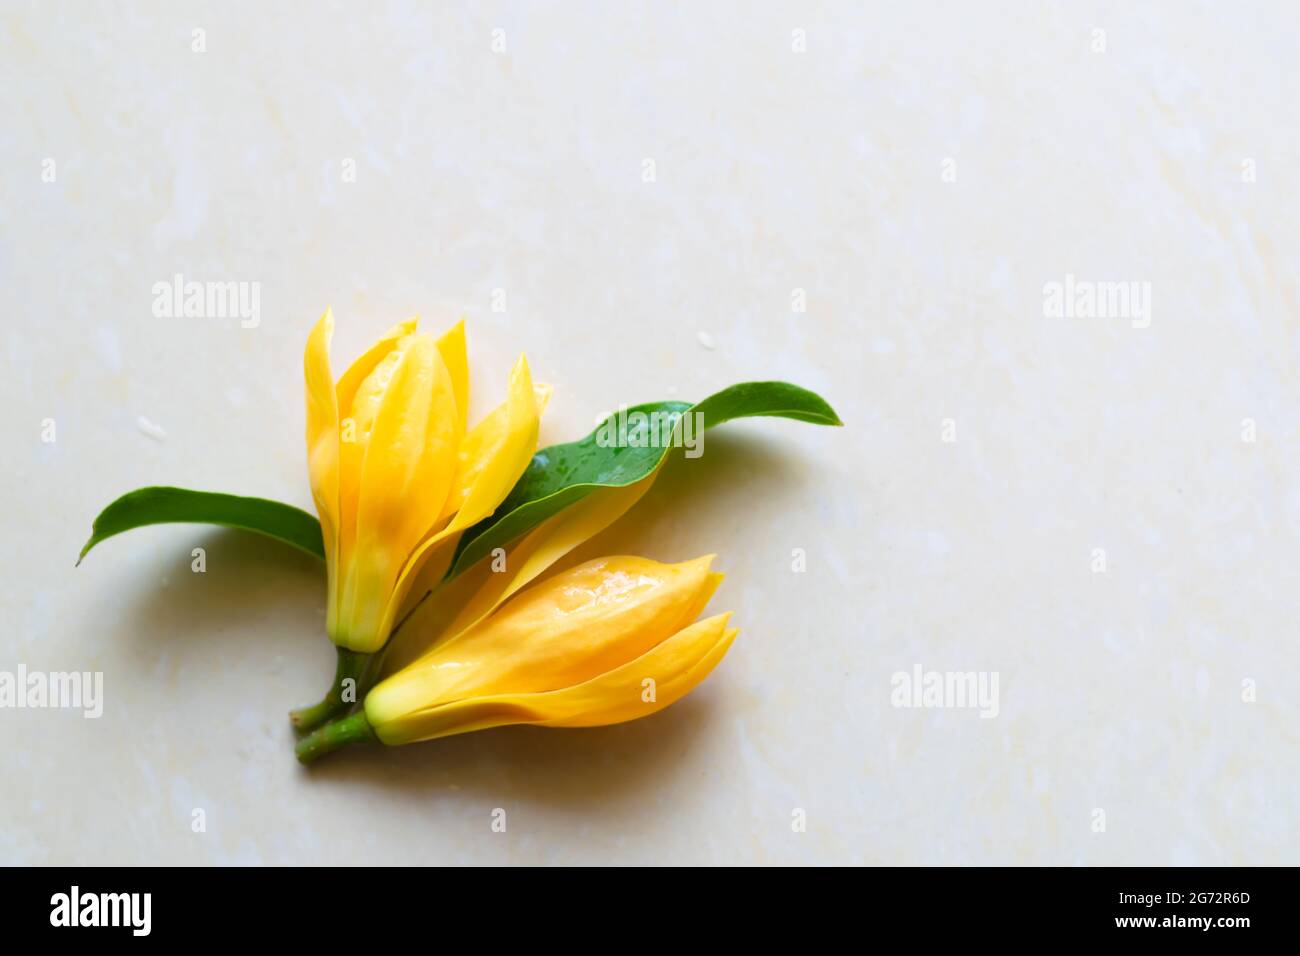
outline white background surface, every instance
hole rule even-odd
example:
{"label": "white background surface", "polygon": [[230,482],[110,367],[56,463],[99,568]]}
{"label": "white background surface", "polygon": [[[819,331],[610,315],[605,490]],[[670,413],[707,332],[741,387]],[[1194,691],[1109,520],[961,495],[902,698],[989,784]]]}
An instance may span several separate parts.
{"label": "white background surface", "polygon": [[[109,10],[45,1],[0,9],[0,266],[4,448],[0,668],[103,670],[105,714],[0,710],[0,863],[734,862],[1235,864],[1296,862],[1300,489],[1297,457],[1298,17],[1296,4],[540,4],[144,4]],[[738,380],[782,377],[822,392],[848,423],[842,430],[760,419],[710,433],[701,460],[681,463],[597,549],[678,560],[715,550],[728,577],[711,607],[733,610],[742,635],[718,671],[688,700],[650,720],[594,731],[501,730],[399,749],[343,753],[307,772],[293,761],[287,708],[317,699],[332,672],[318,565],[269,541],[197,527],[150,528],[109,541],[72,569],[96,511],[123,491],[155,482],[267,496],[308,506],[300,356],[308,328],[329,303],[337,314],[336,369],[392,322],[418,312],[434,330],[467,315],[478,411],[489,407],[519,350],[555,389],[542,440],[571,440],[619,402],[698,397]],[[914,668],[999,672],[1000,714],[892,708],[890,676]],[[154,317],[151,287],[172,277],[261,282],[261,322]],[[1043,285],[1066,278],[1151,282],[1152,323],[1044,316]],[[189,571],[194,546],[207,548],[207,574]],[[792,548],[806,549],[807,572],[791,572]],[[507,833],[490,830],[493,808],[507,810]]]}

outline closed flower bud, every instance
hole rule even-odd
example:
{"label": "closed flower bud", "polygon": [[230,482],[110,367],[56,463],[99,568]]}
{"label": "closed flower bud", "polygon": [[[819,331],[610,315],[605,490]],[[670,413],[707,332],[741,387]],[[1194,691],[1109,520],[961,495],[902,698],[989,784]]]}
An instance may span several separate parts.
{"label": "closed flower bud", "polygon": [[527,723],[556,727],[612,724],[651,714],[680,698],[704,678],[727,650],[737,631],[726,627],[728,614],[695,622],[724,576],[710,571],[712,555],[673,566],[637,557],[599,558],[528,588],[464,632],[448,638],[374,688],[365,699],[365,716],[381,741],[395,745],[506,724]]}

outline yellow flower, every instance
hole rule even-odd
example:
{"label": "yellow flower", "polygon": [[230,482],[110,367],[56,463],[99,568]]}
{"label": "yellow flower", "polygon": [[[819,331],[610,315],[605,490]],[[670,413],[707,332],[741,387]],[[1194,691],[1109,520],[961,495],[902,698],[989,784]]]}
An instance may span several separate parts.
{"label": "yellow flower", "polygon": [[591,561],[525,589],[461,631],[454,628],[425,653],[374,687],[365,699],[364,718],[372,733],[386,744],[399,744],[522,722],[549,727],[583,727],[617,723],[653,714],[684,696],[708,675],[731,645],[738,630],[727,627],[728,613],[696,621],[724,576],[710,571],[711,555],[673,566],[638,557],[607,557]]}
{"label": "yellow flower", "polygon": [[340,649],[372,654],[385,644],[401,607],[422,569],[442,573],[450,559],[460,532],[492,513],[522,474],[536,448],[539,418],[548,391],[534,388],[525,357],[521,356],[511,372],[507,400],[472,428],[467,429],[468,375],[463,322],[437,338],[417,332],[415,318],[392,328],[334,382],[328,354],[333,328],[333,314],[327,310],[309,336],[305,357],[308,456],[312,491],[322,526],[328,573],[327,632]]}

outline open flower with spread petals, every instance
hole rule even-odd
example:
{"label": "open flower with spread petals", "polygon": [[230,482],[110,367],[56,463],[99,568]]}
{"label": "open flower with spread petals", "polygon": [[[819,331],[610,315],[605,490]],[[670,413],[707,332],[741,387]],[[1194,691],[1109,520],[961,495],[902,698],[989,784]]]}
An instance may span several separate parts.
{"label": "open flower with spread petals", "polygon": [[446,570],[460,533],[493,512],[524,471],[536,449],[540,413],[547,391],[534,388],[526,360],[522,355],[511,372],[506,400],[472,428],[467,427],[469,384],[463,322],[437,338],[417,331],[415,318],[393,327],[334,381],[328,354],[334,319],[328,310],[309,335],[304,362],[307,400],[307,441],[311,487],[322,528],[328,580],[327,633],[340,649],[339,680],[322,705],[295,713],[295,723],[306,730],[342,707],[335,694],[343,676],[357,677],[364,666],[361,657],[382,649],[417,576],[429,564]]}
{"label": "open flower with spread petals", "polygon": [[696,621],[724,576],[710,570],[712,555],[673,565],[634,556],[599,558],[525,588],[462,627],[454,624],[419,657],[397,670],[368,692],[363,709],[319,730],[299,743],[299,758],[307,762],[346,743],[375,738],[386,744],[402,744],[511,724],[530,724],[548,727],[589,727],[623,722],[652,714],[682,698],[711,672],[730,646],[738,630],[728,627],[729,613]]}

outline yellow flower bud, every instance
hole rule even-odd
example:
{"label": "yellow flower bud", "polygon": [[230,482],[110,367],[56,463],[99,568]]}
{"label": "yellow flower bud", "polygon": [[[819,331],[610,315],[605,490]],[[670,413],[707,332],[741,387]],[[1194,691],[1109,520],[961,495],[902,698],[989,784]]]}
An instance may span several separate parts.
{"label": "yellow flower bud", "polygon": [[383,646],[415,577],[426,564],[448,563],[460,533],[492,512],[518,480],[536,449],[539,419],[546,392],[534,388],[525,357],[521,356],[511,373],[507,401],[467,431],[468,373],[463,322],[438,339],[416,331],[415,318],[392,328],[334,382],[328,352],[334,323],[328,309],[309,336],[305,357],[309,473],[325,543],[328,583],[327,630],[334,643],[353,652],[372,653]]}
{"label": "yellow flower bud", "polygon": [[738,631],[727,627],[729,613],[695,622],[724,576],[710,571],[712,555],[675,565],[627,556],[596,559],[526,588],[463,631],[447,634],[422,656],[398,670],[370,691],[365,700],[365,719],[381,742],[399,744],[510,724],[526,723],[552,727],[579,727],[617,723],[652,714],[681,698],[708,675],[729,647]]}

